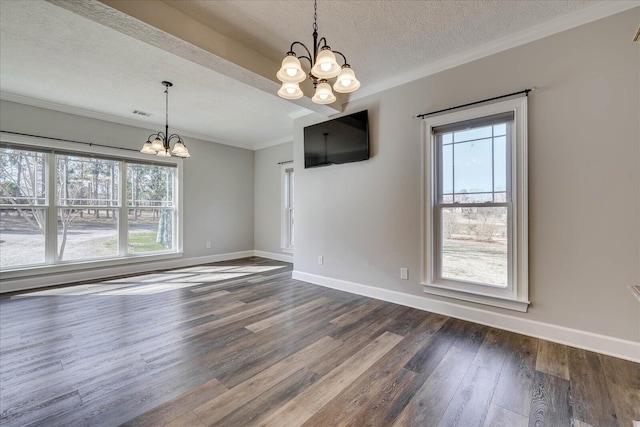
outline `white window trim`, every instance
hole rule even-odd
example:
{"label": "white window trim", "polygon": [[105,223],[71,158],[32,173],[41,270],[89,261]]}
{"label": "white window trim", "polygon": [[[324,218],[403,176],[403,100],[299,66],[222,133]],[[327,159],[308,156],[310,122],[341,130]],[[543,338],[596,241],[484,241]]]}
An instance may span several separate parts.
{"label": "white window trim", "polygon": [[289,212],[288,201],[287,169],[293,169],[293,163],[286,163],[281,165],[281,200],[280,204],[281,218],[281,250],[285,253],[293,254],[294,250],[294,246],[289,244],[290,240],[290,229],[288,216]]}
{"label": "white window trim", "polygon": [[[171,157],[162,159],[161,163],[176,165],[176,183],[175,187],[176,197],[176,246],[176,251],[160,251],[152,253],[132,254],[115,258],[97,258],[93,260],[83,260],[63,262],[53,265],[43,265],[21,266],[3,269],[1,273],[3,279],[22,278],[37,275],[53,274],[88,268],[98,268],[123,265],[140,262],[158,261],[183,257],[183,224],[184,220],[183,205],[183,165],[185,161],[181,158]],[[86,148],[74,143],[55,140],[55,147],[51,146],[49,139],[0,132],[0,141],[10,144],[15,144],[25,147],[55,149],[91,155],[103,155],[121,159],[149,161],[151,156],[133,150],[125,155],[121,149],[98,146],[93,146]],[[55,194],[55,183],[50,183],[48,194],[53,198]],[[57,230],[57,222],[47,223],[48,229]],[[124,181],[122,170],[120,174],[121,186]],[[48,167],[54,167],[56,163],[48,163]],[[48,199],[48,203],[52,203],[52,199]],[[53,239],[47,239],[50,243]]]}
{"label": "white window trim", "polygon": [[[424,119],[423,134],[423,161],[422,222],[422,285],[425,293],[524,312],[530,303],[528,299],[528,262],[527,143],[527,98],[523,97]],[[511,264],[514,270],[509,287],[503,288],[446,280],[437,280],[434,263],[436,237],[433,219],[433,210],[437,194],[435,174],[437,161],[435,148],[436,140],[432,131],[434,127],[455,123],[495,114],[503,113],[508,111],[514,111],[514,140],[515,153],[511,157],[511,184],[513,199],[513,229],[512,244],[510,248]]]}

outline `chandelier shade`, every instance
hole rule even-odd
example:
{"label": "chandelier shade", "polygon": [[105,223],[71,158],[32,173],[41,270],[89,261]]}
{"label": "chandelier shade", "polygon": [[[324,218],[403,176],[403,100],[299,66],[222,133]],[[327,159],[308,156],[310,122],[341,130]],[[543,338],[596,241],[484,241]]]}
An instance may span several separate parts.
{"label": "chandelier shade", "polygon": [[326,80],[321,80],[317,86],[316,91],[312,99],[313,102],[320,104],[328,104],[332,103],[336,101],[335,95],[331,92],[331,87]]}
{"label": "chandelier shade", "polygon": [[188,151],[182,142],[183,141],[179,141],[175,143],[174,146],[173,150],[171,152],[176,155],[187,153],[188,153]]}
{"label": "chandelier shade", "polygon": [[158,136],[157,136],[151,144],[151,149],[156,153],[164,149],[164,143],[162,139]]}
{"label": "chandelier shade", "polygon": [[277,76],[279,80],[285,83],[299,83],[305,80],[307,76],[303,69],[299,60],[294,53],[289,54],[283,59],[281,69],[278,71]]}
{"label": "chandelier shade", "polygon": [[[337,78],[333,86],[334,91],[341,93],[349,93],[358,89],[360,84],[342,52],[334,51],[327,45],[326,37],[319,38],[317,22],[317,0],[314,0],[313,44],[312,52],[302,42],[296,41],[291,44],[290,48],[282,62],[281,67],[276,74],[277,78],[283,83],[277,93],[282,98],[291,100],[300,98],[304,95],[298,84],[304,81],[307,77],[311,79],[316,90],[312,101],[319,104],[329,104],[335,102],[336,98],[332,91],[331,85],[326,80]],[[308,72],[303,70],[300,59],[308,61],[310,68]],[[298,55],[293,51],[296,46],[303,48],[306,54]],[[342,66],[338,63],[336,55],[341,57],[343,62]]]}
{"label": "chandelier shade", "polygon": [[341,68],[338,64],[335,55],[328,46],[324,46],[321,50],[317,56],[315,65],[312,67],[311,72],[314,76],[320,79],[326,79],[336,77],[340,72]]}
{"label": "chandelier shade", "polygon": [[[184,142],[180,136],[176,134],[169,134],[168,125],[168,88],[174,85],[166,80],[161,83],[165,86],[165,97],[166,101],[165,108],[165,132],[160,132],[150,135],[147,141],[140,150],[141,153],[155,155],[161,157],[171,157],[173,155],[178,157],[187,158],[191,156]],[[178,139],[174,146],[172,150],[170,144],[173,139]]]}
{"label": "chandelier shade", "polygon": [[343,93],[348,93],[352,92],[356,90],[360,87],[360,82],[356,79],[355,74],[348,64],[343,66],[341,71],[337,78],[336,82],[334,83],[333,88],[336,92]]}
{"label": "chandelier shade", "polygon": [[298,99],[302,97],[303,93],[298,84],[299,83],[294,83],[284,82],[278,93],[279,96],[285,99]]}
{"label": "chandelier shade", "polygon": [[149,141],[147,141],[143,146],[140,152],[146,154],[154,154],[158,153],[152,148],[152,143]]}

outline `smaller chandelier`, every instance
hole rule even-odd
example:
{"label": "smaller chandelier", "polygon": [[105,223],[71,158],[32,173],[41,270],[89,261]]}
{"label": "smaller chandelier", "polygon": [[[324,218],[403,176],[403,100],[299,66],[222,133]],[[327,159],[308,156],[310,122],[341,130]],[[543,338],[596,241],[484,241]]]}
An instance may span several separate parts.
{"label": "smaller chandelier", "polygon": [[[340,93],[350,93],[360,88],[360,83],[356,78],[354,73],[343,54],[337,51],[332,51],[324,37],[318,40],[317,11],[317,2],[314,0],[313,49],[313,56],[305,45],[298,41],[293,42],[283,61],[281,67],[276,76],[283,84],[278,92],[279,96],[285,99],[297,99],[302,97],[303,93],[298,84],[308,77],[313,81],[315,92],[312,101],[319,104],[329,104],[335,102],[336,98],[327,79],[337,78],[333,85],[333,90]],[[293,49],[296,44],[303,47],[307,54],[298,57]],[[311,69],[308,73],[303,70],[300,61],[304,57],[310,64]],[[336,54],[343,58],[343,66],[339,65],[336,59]]]}
{"label": "smaller chandelier", "polygon": [[[179,157],[186,158],[190,157],[189,152],[181,137],[177,134],[169,134],[168,127],[168,88],[174,85],[166,80],[161,83],[165,86],[166,103],[165,116],[165,132],[160,132],[150,135],[148,139],[144,144],[140,152],[146,154],[156,155],[162,157],[170,157],[173,155]],[[170,142],[175,139],[177,140],[171,150]]]}

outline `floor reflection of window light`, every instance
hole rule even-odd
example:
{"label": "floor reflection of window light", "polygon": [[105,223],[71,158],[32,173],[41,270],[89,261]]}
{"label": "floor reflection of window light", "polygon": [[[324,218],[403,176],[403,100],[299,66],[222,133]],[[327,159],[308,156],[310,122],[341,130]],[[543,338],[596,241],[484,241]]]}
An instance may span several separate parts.
{"label": "floor reflection of window light", "polygon": [[[202,283],[211,282],[216,282],[246,276],[252,273],[220,273],[216,274],[208,274],[196,275],[192,277],[176,280],[176,282],[198,282]],[[173,282],[172,280],[168,282]]]}
{"label": "floor reflection of window light", "polygon": [[265,272],[283,268],[282,266],[241,266],[243,267],[238,267],[233,269],[234,272],[238,272],[257,273]]}
{"label": "floor reflection of window light", "polygon": [[197,266],[193,267],[190,267],[176,270],[172,270],[172,272],[180,273],[184,272],[197,273],[209,273],[228,270],[235,268],[234,266]]}
{"label": "floor reflection of window light", "polygon": [[[144,295],[165,292],[199,285],[242,277],[252,274],[260,273],[282,268],[282,266],[196,266],[164,273],[155,273],[128,277],[90,284],[64,287],[15,295],[11,299],[42,296],[78,296],[95,294],[105,296],[112,295]],[[202,287],[191,291],[196,293],[205,292],[219,285],[207,287]]]}
{"label": "floor reflection of window light", "polygon": [[167,283],[147,284],[112,290],[97,293],[96,295],[106,296],[123,295],[149,295],[185,288],[198,285],[199,283],[173,283]]}

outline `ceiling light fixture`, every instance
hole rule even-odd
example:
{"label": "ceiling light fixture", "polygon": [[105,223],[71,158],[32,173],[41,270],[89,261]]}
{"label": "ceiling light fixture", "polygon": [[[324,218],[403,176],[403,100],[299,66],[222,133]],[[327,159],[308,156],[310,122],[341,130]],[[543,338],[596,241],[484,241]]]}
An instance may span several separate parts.
{"label": "ceiling light fixture", "polygon": [[[356,78],[354,73],[343,54],[337,51],[332,51],[328,45],[325,36],[318,40],[317,11],[317,1],[314,0],[313,49],[313,56],[305,45],[298,41],[293,42],[283,61],[280,69],[277,73],[277,78],[283,83],[277,95],[286,99],[297,99],[302,97],[303,93],[298,84],[308,77],[312,79],[315,91],[312,101],[319,104],[329,104],[337,100],[327,80],[336,77],[336,81],[333,85],[333,90],[340,93],[350,93],[360,88],[360,83]],[[295,45],[301,45],[308,55],[297,56],[293,49]],[[310,72],[306,73],[302,68],[300,61],[304,57],[310,64]],[[336,54],[343,58],[343,66],[339,65],[336,60]]]}
{"label": "ceiling light fixture", "polygon": [[[173,155],[178,157],[187,158],[191,156],[181,137],[177,134],[169,135],[168,126],[168,88],[174,85],[166,80],[161,83],[165,86],[166,104],[166,113],[165,132],[159,132],[155,134],[151,134],[148,139],[144,144],[140,152],[146,154],[156,155],[162,157],[171,157]],[[178,139],[171,150],[170,144],[171,140],[175,138]]]}

